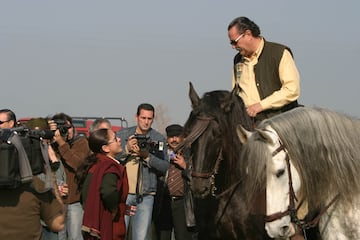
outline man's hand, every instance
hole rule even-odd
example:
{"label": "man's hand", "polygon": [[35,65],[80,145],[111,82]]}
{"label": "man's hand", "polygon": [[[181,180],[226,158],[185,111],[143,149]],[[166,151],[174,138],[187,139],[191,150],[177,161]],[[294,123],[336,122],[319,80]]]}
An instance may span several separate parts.
{"label": "man's hand", "polygon": [[177,153],[173,159],[172,158],[173,162],[173,163],[177,165],[183,169],[187,168],[186,167],[186,162],[183,156],[184,155],[178,154]]}
{"label": "man's hand", "polygon": [[126,147],[126,150],[130,153],[139,153],[140,149],[137,143],[137,139],[133,135],[129,137],[128,140]]}
{"label": "man's hand", "polygon": [[54,131],[54,135],[53,140],[58,143],[59,147],[60,146],[66,143],[65,139],[62,137],[56,123],[54,120],[48,120],[48,123],[50,127],[50,130]]}
{"label": "man's hand", "polygon": [[263,112],[263,109],[260,103],[256,103],[254,104],[249,106],[246,110],[249,116],[252,117],[256,117],[257,113],[261,112],[262,110]]}
{"label": "man's hand", "polygon": [[134,216],[136,212],[137,208],[137,206],[133,205],[126,205],[126,210],[125,214],[129,216]]}

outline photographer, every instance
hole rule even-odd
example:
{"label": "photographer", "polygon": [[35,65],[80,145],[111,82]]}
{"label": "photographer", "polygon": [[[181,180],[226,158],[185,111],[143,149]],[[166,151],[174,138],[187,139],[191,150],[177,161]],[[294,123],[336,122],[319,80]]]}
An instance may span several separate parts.
{"label": "photographer", "polygon": [[80,201],[80,194],[77,190],[78,186],[75,180],[75,174],[78,167],[84,162],[86,157],[89,156],[90,152],[87,139],[84,137],[76,135],[75,129],[72,123],[72,118],[64,113],[60,113],[53,116],[51,121],[49,121],[50,129],[54,131],[54,141],[52,146],[60,158],[65,168],[66,178],[69,190],[68,196],[64,201],[67,207],[67,212],[65,232],[67,239],[82,239],[81,226],[82,226],[83,210]]}
{"label": "photographer", "polygon": [[[56,232],[60,231],[64,228],[65,210],[58,190],[55,186],[52,191],[45,188],[44,182],[34,175],[31,182],[22,183],[17,187],[0,187],[0,197],[0,224],[1,228],[0,235],[0,239],[41,239],[41,227],[40,220],[43,220],[50,230]],[[0,129],[10,129],[15,127],[16,119],[15,115],[10,109],[2,109],[0,112]],[[1,161],[5,162],[7,160],[5,156],[13,158],[15,153],[7,155],[10,152],[6,152],[8,143],[4,143],[3,138],[0,143],[2,145],[0,150],[1,156]],[[56,182],[52,183],[57,187]],[[3,150],[5,154],[1,154]]]}
{"label": "photographer", "polygon": [[121,130],[117,135],[124,141],[121,141],[124,152],[122,161],[126,166],[129,184],[129,192],[126,204],[132,206],[137,206],[135,215],[131,217],[131,223],[129,216],[125,216],[126,225],[127,227],[131,224],[131,236],[133,240],[145,240],[151,224],[154,198],[157,188],[157,175],[161,174],[165,174],[169,167],[169,163],[167,160],[167,150],[166,141],[163,135],[162,135],[151,127],[154,120],[155,110],[151,104],[143,103],[138,106],[135,118],[138,125]]}

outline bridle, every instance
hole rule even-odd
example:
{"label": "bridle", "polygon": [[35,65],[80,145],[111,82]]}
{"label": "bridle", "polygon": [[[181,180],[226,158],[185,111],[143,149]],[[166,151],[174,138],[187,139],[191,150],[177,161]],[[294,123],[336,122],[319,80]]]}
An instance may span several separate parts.
{"label": "bridle", "polygon": [[272,157],[276,156],[276,155],[282,151],[284,151],[286,154],[285,160],[286,162],[288,173],[289,182],[288,180],[289,190],[289,205],[287,209],[287,210],[281,212],[277,212],[273,214],[265,216],[265,221],[267,222],[271,222],[281,218],[288,215],[291,217],[291,221],[298,221],[297,214],[297,210],[295,207],[295,201],[297,201],[297,199],[294,190],[292,180],[291,168],[289,155],[286,150],[283,144],[280,141],[280,146],[272,153]]}
{"label": "bridle", "polygon": [[[191,144],[199,138],[205,131],[209,125],[210,121],[214,120],[214,117],[197,116],[196,119],[197,120],[192,130],[182,143],[179,144],[175,150],[175,152],[176,152],[182,149],[186,146],[191,146]],[[209,179],[210,187],[210,191],[212,196],[215,196],[215,191],[217,190],[215,184],[215,176],[218,172],[219,166],[220,166],[220,162],[223,160],[222,147],[221,147],[218,153],[213,169],[208,172],[198,172],[192,171],[191,176],[195,178]],[[191,156],[190,161],[191,166],[193,166],[192,162],[192,158]]]}
{"label": "bridle", "polygon": [[295,206],[295,201],[297,201],[293,186],[292,180],[291,169],[290,158],[288,152],[280,140],[280,146],[272,153],[272,157],[276,156],[279,152],[284,151],[286,155],[285,159],[287,167],[289,180],[288,182],[289,188],[289,205],[287,210],[279,212],[274,213],[270,215],[265,215],[265,222],[272,222],[276,220],[280,219],[285,216],[289,215],[292,223],[296,224],[297,227],[301,229],[304,234],[306,240],[305,230],[315,227],[319,222],[321,217],[328,209],[338,198],[339,194],[336,195],[318,214],[315,218],[308,222],[304,220],[300,220],[297,215],[298,210],[301,205],[297,208]]}
{"label": "bridle", "polygon": [[[209,179],[210,187],[210,192],[213,197],[217,196],[216,195],[216,193],[215,193],[217,189],[215,183],[215,176],[218,172],[219,166],[220,166],[220,162],[223,160],[222,149],[223,148],[220,148],[216,161],[214,167],[211,171],[207,172],[197,172],[193,171],[191,174],[192,177],[198,178]],[[192,161],[191,162],[192,164]]]}

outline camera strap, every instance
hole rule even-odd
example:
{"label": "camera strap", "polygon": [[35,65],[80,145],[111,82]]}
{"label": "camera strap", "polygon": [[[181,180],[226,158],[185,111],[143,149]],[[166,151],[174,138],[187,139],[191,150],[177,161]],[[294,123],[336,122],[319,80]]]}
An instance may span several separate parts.
{"label": "camera strap", "polygon": [[40,144],[41,152],[45,162],[45,189],[49,190],[50,189],[54,187],[53,185],[52,173],[50,165],[49,155],[48,150],[49,146],[47,143],[43,144],[40,140]]}
{"label": "camera strap", "polygon": [[32,171],[29,160],[27,154],[19,137],[16,132],[12,132],[14,133],[9,137],[8,142],[14,145],[18,152],[19,160],[19,169],[22,183],[31,182],[33,176]]}
{"label": "camera strap", "polygon": [[137,179],[136,188],[136,201],[138,204],[142,202],[143,200],[143,159],[140,157],[138,165]]}

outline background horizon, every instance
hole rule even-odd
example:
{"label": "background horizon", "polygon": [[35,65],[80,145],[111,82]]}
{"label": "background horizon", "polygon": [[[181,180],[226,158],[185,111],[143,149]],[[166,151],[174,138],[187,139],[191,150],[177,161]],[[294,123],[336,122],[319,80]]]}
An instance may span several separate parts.
{"label": "background horizon", "polygon": [[191,81],[200,97],[205,92],[216,90],[231,90],[232,57],[237,53],[231,48],[227,34],[227,26],[233,18],[245,15],[257,24],[266,40],[285,44],[291,48],[301,77],[301,93],[299,103],[309,106],[323,107],[360,118],[360,108],[354,106],[359,102],[358,64],[360,31],[357,25],[360,21],[360,1],[307,1],[295,2],[287,0],[246,2],[232,0],[228,1],[156,1],[131,2],[115,1],[91,1],[0,0],[0,48],[1,108],[11,108],[18,117],[44,117],[60,112],[75,116],[124,117],[131,127],[134,123],[134,117],[138,104],[148,102],[160,108],[168,122],[183,124],[188,117],[191,109],[188,91]]}

